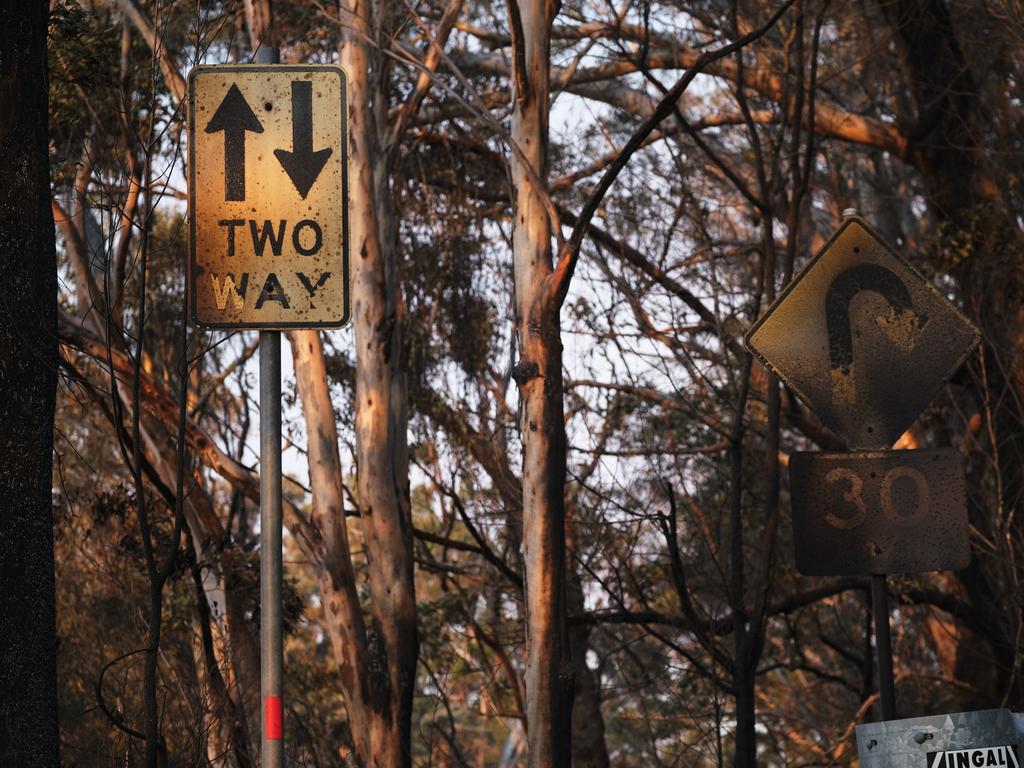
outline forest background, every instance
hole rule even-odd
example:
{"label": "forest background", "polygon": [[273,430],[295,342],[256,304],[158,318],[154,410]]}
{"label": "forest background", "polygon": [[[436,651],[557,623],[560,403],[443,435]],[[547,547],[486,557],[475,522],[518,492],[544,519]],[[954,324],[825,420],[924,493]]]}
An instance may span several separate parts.
{"label": "forest background", "polygon": [[63,765],[255,765],[259,750],[257,334],[198,331],[186,316],[185,76],[195,63],[248,63],[260,45],[279,47],[283,63],[340,63],[349,74],[353,327],[338,332],[289,331],[291,366],[285,382],[286,735],[289,761],[301,766],[557,766],[854,765],[854,725],[878,716],[867,580],[804,578],[794,570],[786,466],[791,452],[840,446],[790,391],[750,360],[741,336],[854,207],[980,327],[984,343],[896,446],[958,448],[966,464],[973,561],[967,570],[890,579],[900,715],[1021,705],[1024,452],[1024,152],[1024,9],[1017,0],[564,1],[369,0],[215,3],[55,0],[38,19],[47,32],[35,88],[49,76],[49,208],[56,230],[59,366],[52,448],[59,744]]}

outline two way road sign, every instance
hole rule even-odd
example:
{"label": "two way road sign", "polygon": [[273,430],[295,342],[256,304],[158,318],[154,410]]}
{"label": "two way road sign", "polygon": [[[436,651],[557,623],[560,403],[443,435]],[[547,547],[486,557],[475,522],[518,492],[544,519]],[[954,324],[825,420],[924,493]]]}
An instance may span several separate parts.
{"label": "two way road sign", "polygon": [[849,216],[841,228],[747,334],[745,342],[758,359],[802,398],[820,419],[852,448],[877,449],[891,445],[909,427],[979,340],[979,332],[932,284],[895,254],[862,219]]}
{"label": "two way road sign", "polygon": [[196,66],[189,75],[189,193],[191,242],[190,295],[193,321],[202,327],[274,329],[340,327],[349,321],[347,189],[347,93],[345,73],[337,66]]}

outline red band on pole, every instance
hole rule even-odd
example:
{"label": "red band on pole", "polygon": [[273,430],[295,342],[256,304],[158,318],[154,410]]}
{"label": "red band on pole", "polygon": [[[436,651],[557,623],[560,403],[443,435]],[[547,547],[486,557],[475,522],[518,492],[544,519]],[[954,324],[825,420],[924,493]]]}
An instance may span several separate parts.
{"label": "red band on pole", "polygon": [[264,733],[266,739],[278,740],[282,738],[282,702],[280,696],[266,696],[264,699]]}

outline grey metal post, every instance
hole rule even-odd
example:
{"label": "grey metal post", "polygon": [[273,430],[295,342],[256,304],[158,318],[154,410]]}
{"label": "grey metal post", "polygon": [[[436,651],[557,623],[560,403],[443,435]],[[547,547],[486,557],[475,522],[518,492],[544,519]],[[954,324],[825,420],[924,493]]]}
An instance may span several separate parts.
{"label": "grey metal post", "polygon": [[[262,717],[261,740],[261,768],[284,768],[282,683],[283,679],[282,577],[282,522],[281,331],[260,331],[260,516],[261,524],[260,559],[260,628]],[[279,64],[278,48],[262,47],[255,54],[255,64]]]}
{"label": "grey metal post", "polygon": [[896,719],[894,680],[888,601],[887,577],[884,575],[872,574],[871,579],[872,603],[880,700],[881,704],[882,720],[892,720]]}

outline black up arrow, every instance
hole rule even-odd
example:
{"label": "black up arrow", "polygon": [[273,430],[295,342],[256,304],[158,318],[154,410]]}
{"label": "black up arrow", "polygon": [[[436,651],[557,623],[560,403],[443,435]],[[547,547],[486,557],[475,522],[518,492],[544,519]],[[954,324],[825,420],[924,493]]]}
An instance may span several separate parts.
{"label": "black up arrow", "polygon": [[331,147],[313,152],[312,115],[312,82],[308,80],[296,80],[291,82],[293,147],[292,152],[282,149],[275,149],[274,154],[300,194],[304,200],[315,182],[332,152]]}
{"label": "black up arrow", "polygon": [[224,132],[225,149],[224,154],[225,200],[234,201],[245,200],[245,132],[262,133],[264,129],[236,85],[232,84],[219,107],[205,129],[206,133]]}

